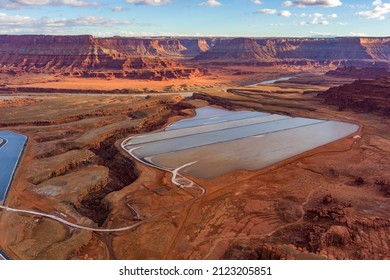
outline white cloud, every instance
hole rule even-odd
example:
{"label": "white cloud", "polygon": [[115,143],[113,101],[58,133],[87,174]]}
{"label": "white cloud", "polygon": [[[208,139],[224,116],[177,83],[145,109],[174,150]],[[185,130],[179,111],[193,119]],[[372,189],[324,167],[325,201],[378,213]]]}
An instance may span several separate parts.
{"label": "white cloud", "polygon": [[323,14],[319,13],[314,13],[308,16],[311,18],[311,22],[310,23],[314,25],[328,25],[329,23],[325,18],[325,16]]}
{"label": "white cloud", "polygon": [[285,7],[289,7],[293,6],[293,2],[291,1],[285,1],[285,3],[284,1],[282,5]]}
{"label": "white cloud", "polygon": [[313,31],[308,32],[313,36],[320,37],[327,37],[332,36],[332,34],[327,32],[321,32]]}
{"label": "white cloud", "polygon": [[280,12],[279,15],[279,16],[286,17],[290,17],[292,15],[291,12],[287,10],[284,10]]}
{"label": "white cloud", "polygon": [[[295,6],[301,7],[310,6],[315,6],[334,7],[341,6],[342,4],[343,3],[339,0],[299,0],[295,1],[293,0],[291,4]],[[290,2],[291,2],[290,0],[283,3]]]}
{"label": "white cloud", "polygon": [[40,6],[63,6],[80,7],[92,6],[96,6],[100,5],[96,2],[94,2],[79,0],[2,0],[0,3],[0,8],[11,9],[19,9],[27,7]]}
{"label": "white cloud", "polygon": [[257,5],[263,4],[262,3],[262,1],[260,0],[251,0],[251,2]]}
{"label": "white cloud", "polygon": [[212,7],[217,7],[222,5],[219,1],[215,0],[208,0],[208,1],[200,3],[199,5],[203,6]]}
{"label": "white cloud", "polygon": [[29,33],[56,34],[63,34],[72,33],[79,27],[99,27],[97,28],[120,26],[118,27],[135,25],[135,23],[131,21],[123,21],[92,16],[87,16],[67,19],[65,18],[50,18],[46,17],[36,18],[25,16],[16,15],[14,16],[8,15],[4,13],[0,13],[0,34],[9,34],[16,33],[20,34]]}
{"label": "white cloud", "polygon": [[255,12],[257,14],[276,14],[277,12],[277,10],[273,9],[262,9]]}
{"label": "white cloud", "polygon": [[331,23],[326,19],[329,18],[335,18],[338,16],[335,17],[335,14],[333,14],[326,16],[320,13],[314,13],[308,15],[309,21],[303,21],[298,24],[303,26],[306,25],[328,25]]}
{"label": "white cloud", "polygon": [[8,15],[4,13],[0,13],[0,27],[7,25],[7,26],[22,25],[26,23],[31,21],[32,19],[29,17],[17,15],[15,16],[8,16]]}
{"label": "white cloud", "polygon": [[112,11],[115,12],[122,12],[127,10],[129,9],[121,6],[117,6],[113,8]]}
{"label": "white cloud", "polygon": [[347,4],[344,6],[354,9],[369,9],[369,6],[365,4]]}
{"label": "white cloud", "polygon": [[338,15],[334,13],[327,16],[330,18],[335,18],[333,19],[338,18]]}
{"label": "white cloud", "polygon": [[352,36],[358,37],[362,37],[367,36],[367,34],[358,32],[359,33],[352,32],[348,33]]}
{"label": "white cloud", "polygon": [[171,0],[126,0],[127,3],[131,4],[140,5],[155,6],[159,6],[167,4],[171,2]]}
{"label": "white cloud", "polygon": [[369,19],[378,19],[383,20],[387,17],[385,16],[390,13],[390,2],[388,3],[384,3],[380,0],[377,0],[372,3],[372,4],[375,8],[373,10],[358,12],[357,14],[362,17]]}

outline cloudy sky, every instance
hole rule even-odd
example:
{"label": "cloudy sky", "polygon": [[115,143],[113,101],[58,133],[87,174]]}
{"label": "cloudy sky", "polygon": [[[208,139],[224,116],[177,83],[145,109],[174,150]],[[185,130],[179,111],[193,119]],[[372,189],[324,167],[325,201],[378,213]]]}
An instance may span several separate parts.
{"label": "cloudy sky", "polygon": [[295,0],[288,1],[268,0],[0,0],[0,34],[91,34],[97,36],[208,36],[289,37],[335,36],[390,36],[390,0]]}

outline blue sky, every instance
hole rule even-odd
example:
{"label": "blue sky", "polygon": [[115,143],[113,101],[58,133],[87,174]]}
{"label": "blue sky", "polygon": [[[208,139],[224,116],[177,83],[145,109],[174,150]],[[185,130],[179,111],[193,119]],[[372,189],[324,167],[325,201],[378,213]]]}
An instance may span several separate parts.
{"label": "blue sky", "polygon": [[90,34],[103,37],[116,35],[125,36],[229,36],[262,37],[301,37],[324,36],[390,36],[390,0],[362,0],[358,1],[342,0],[294,0],[288,1],[266,0],[87,0],[0,0],[0,34]]}

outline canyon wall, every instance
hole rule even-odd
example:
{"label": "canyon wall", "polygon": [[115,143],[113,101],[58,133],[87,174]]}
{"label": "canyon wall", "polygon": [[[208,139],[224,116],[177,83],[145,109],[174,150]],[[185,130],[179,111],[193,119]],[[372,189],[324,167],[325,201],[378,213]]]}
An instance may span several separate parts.
{"label": "canyon wall", "polygon": [[22,72],[43,73],[41,72],[61,73],[67,76],[77,76],[111,78],[115,77],[122,78],[132,78],[160,80],[178,78],[185,78],[202,75],[202,71],[196,67],[186,66],[175,60],[186,57],[194,52],[199,53],[209,48],[209,42],[204,40],[184,42],[189,48],[185,47],[178,39],[147,39],[115,37],[111,38],[95,38],[89,35],[81,36],[57,36],[35,35],[22,35],[18,36],[2,35],[0,39],[0,72],[4,73],[15,74]]}
{"label": "canyon wall", "polygon": [[359,66],[364,64],[371,65],[388,65],[390,61],[390,37],[383,38],[323,38],[319,39],[309,38],[280,38],[264,39],[238,38],[227,40],[221,40],[213,47],[195,57],[195,60],[202,61],[214,60],[217,61],[234,61],[251,62],[255,61],[272,63],[277,64],[299,64],[312,63],[342,65],[355,65]]}
{"label": "canyon wall", "polygon": [[332,70],[328,71],[325,75],[332,77],[348,78],[359,79],[376,79],[388,76],[390,75],[390,71],[389,73],[386,68],[376,67],[377,68],[371,67],[369,67],[357,68],[353,66],[349,66],[351,67],[340,67],[334,70]]}
{"label": "canyon wall", "polygon": [[199,63],[209,62],[228,63],[247,63],[257,65],[311,65],[366,66],[389,67],[390,59],[390,37],[380,38],[275,38],[264,39],[244,38],[128,38],[122,37],[96,38],[90,35],[70,36],[26,35],[0,35],[0,72],[4,73],[33,72],[58,72],[68,75],[97,77],[110,75],[114,77],[150,79],[161,79],[178,78],[203,75],[202,71],[193,65]]}
{"label": "canyon wall", "polygon": [[372,113],[388,117],[390,116],[390,75],[374,80],[357,80],[353,83],[331,88],[318,96],[323,98],[325,103],[338,106],[339,110],[351,109],[357,112],[366,113]]}

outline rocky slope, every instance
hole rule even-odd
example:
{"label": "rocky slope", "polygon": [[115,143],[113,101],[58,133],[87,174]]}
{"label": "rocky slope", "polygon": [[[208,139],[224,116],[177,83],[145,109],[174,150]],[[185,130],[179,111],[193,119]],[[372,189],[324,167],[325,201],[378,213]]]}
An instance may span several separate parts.
{"label": "rocky slope", "polygon": [[177,58],[191,58],[210,49],[212,47],[222,39],[212,38],[137,38],[115,37],[109,38],[95,38],[93,39],[96,44],[104,48],[113,50],[134,57],[143,56]]}
{"label": "rocky slope", "polygon": [[198,76],[203,73],[195,67],[187,67],[171,59],[184,56],[195,51],[198,53],[209,48],[208,42],[200,40],[197,50],[196,43],[188,44],[189,50],[176,39],[159,40],[115,37],[111,38],[95,38],[91,36],[54,36],[34,35],[12,36],[5,35],[0,37],[0,49],[1,53],[0,60],[1,72],[16,74],[23,72],[60,72],[65,75],[70,76],[100,77],[105,78],[109,77],[132,78],[161,80],[165,79]]}
{"label": "rocky slope", "polygon": [[361,79],[377,79],[379,78],[389,76],[390,72],[388,72],[386,68],[382,68],[378,67],[378,68],[371,67],[357,68],[353,66],[349,66],[351,67],[340,67],[335,70],[331,70],[326,73],[327,76],[336,77],[348,78]]}
{"label": "rocky slope", "polygon": [[0,35],[0,72],[4,73],[17,74],[21,72],[58,73],[69,75],[92,77],[110,77],[152,79],[158,80],[162,79],[179,78],[203,75],[201,70],[191,65],[195,63],[214,62],[225,63],[248,63],[258,65],[304,65],[371,66],[388,68],[390,61],[390,37],[382,38],[329,38],[323,39],[301,38],[273,38],[269,39],[237,38],[129,38],[122,37],[98,38],[89,35],[71,36],[25,35]]}
{"label": "rocky slope", "polygon": [[72,68],[78,68],[92,66],[97,60],[98,49],[94,49],[92,42],[92,36],[32,36],[28,35],[24,36],[11,36],[5,35],[0,37],[0,51],[1,49],[0,64],[4,67],[13,67],[33,71],[37,69],[49,69]]}
{"label": "rocky slope", "polygon": [[324,64],[347,65],[351,64],[360,65],[365,65],[369,63],[374,63],[387,66],[390,60],[390,37],[385,38],[326,38],[322,39],[302,38],[286,38],[264,39],[242,39],[220,40],[216,46],[205,52],[198,55],[195,60],[205,61],[206,60],[236,60],[238,59],[246,61],[272,61],[276,63],[285,64],[319,63]]}
{"label": "rocky slope", "polygon": [[197,56],[195,59],[200,60],[258,60],[264,60],[268,61],[273,59],[272,54],[267,49],[263,48],[257,43],[255,39],[245,38],[237,38],[230,40],[223,40],[218,43],[215,47]]}
{"label": "rocky slope", "polygon": [[331,88],[325,92],[321,93],[319,96],[324,98],[325,103],[338,106],[340,111],[349,108],[359,112],[370,112],[376,114],[387,116],[390,116],[390,74],[386,77],[375,80],[358,80],[353,83]]}

